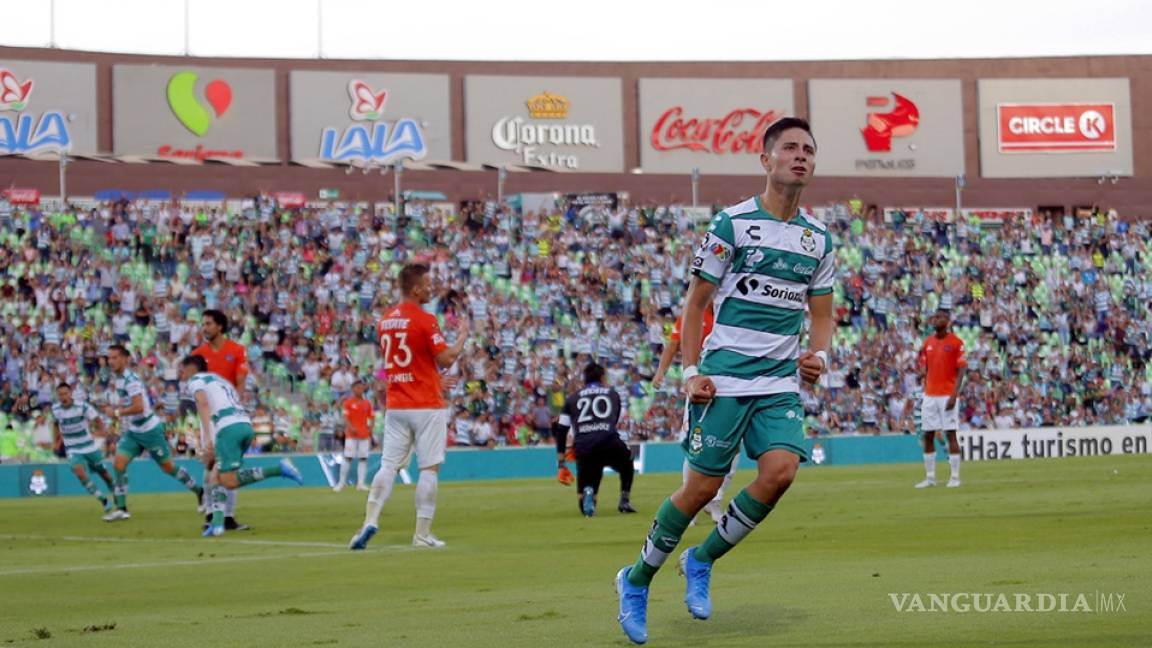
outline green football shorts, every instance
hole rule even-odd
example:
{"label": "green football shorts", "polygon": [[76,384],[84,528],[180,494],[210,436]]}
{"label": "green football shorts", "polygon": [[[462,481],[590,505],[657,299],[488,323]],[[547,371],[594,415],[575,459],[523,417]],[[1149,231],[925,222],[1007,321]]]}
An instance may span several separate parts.
{"label": "green football shorts", "polygon": [[123,435],[117,446],[117,454],[125,455],[132,459],[136,458],[146,450],[156,463],[163,463],[171,459],[171,449],[164,433],[164,429],[162,425],[143,433],[128,432]]}
{"label": "green football shorts", "polygon": [[250,424],[244,423],[235,423],[218,431],[216,435],[215,448],[216,468],[219,473],[238,471],[241,467],[244,454],[251,444],[254,437],[254,430]]}
{"label": "green football shorts", "polygon": [[79,465],[84,467],[89,470],[96,471],[100,471],[103,467],[102,463],[103,459],[102,453],[98,451],[92,451],[85,453],[69,453],[69,461],[70,465],[75,466]]}
{"label": "green football shorts", "polygon": [[798,455],[803,462],[809,460],[803,441],[803,409],[798,393],[783,393],[767,395],[732,397],[714,397],[710,403],[688,405],[688,432],[682,443],[689,465],[695,470],[706,475],[719,476],[726,475],[742,441],[748,457],[755,461],[762,454],[770,450],[783,449]]}

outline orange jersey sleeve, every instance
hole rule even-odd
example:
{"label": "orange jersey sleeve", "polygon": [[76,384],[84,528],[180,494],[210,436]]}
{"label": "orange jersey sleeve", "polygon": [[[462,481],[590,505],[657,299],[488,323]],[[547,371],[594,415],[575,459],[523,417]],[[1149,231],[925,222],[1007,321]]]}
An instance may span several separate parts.
{"label": "orange jersey sleeve", "polygon": [[[715,316],[712,308],[706,308],[704,312],[702,333],[701,342],[708,337],[714,328]],[[677,318],[670,336],[671,341],[681,342],[681,336],[683,316]]]}
{"label": "orange jersey sleeve", "polygon": [[955,390],[960,370],[967,366],[963,353],[963,342],[954,334],[950,333],[942,339],[932,336],[925,340],[920,353],[921,363],[926,369],[924,393],[929,396],[951,396]]}
{"label": "orange jersey sleeve", "polygon": [[436,318],[414,304],[404,303],[386,312],[378,327],[382,355],[386,376],[386,395],[389,409],[440,409],[444,407],[440,374],[435,358],[448,347]]}

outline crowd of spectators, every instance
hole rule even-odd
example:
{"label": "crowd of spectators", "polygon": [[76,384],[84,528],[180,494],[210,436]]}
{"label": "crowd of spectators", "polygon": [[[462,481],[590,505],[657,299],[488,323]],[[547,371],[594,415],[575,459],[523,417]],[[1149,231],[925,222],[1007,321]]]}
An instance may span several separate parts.
{"label": "crowd of spectators", "polygon": [[[330,450],[339,446],[343,428],[338,405],[358,378],[374,385],[378,408],[386,407],[376,359],[374,322],[395,299],[394,276],[403,262],[428,262],[440,295],[430,306],[450,332],[460,316],[473,319],[471,349],[452,371],[450,443],[473,446],[530,445],[550,439],[549,427],[584,362],[596,357],[628,404],[622,427],[633,439],[675,439],[680,422],[679,372],[674,368],[659,391],[650,380],[684,294],[691,255],[708,216],[676,206],[555,207],[522,211],[495,204],[409,202],[402,214],[350,206],[283,209],[258,198],[239,207],[128,201],[43,210],[0,203],[0,459],[52,451],[52,430],[47,411],[56,384],[72,383],[77,399],[102,404],[112,397],[104,354],[110,343],[128,344],[179,449],[194,453],[196,433],[181,407],[176,363],[199,342],[199,313],[211,307],[229,314],[232,338],[247,345],[254,370],[249,383],[258,435],[254,451]],[[878,216],[845,203],[816,209],[835,234],[838,255],[837,328],[830,371],[821,386],[804,394],[811,434],[911,433],[918,381],[916,355],[934,309],[948,309],[966,346],[969,368],[962,406],[962,428],[1108,424],[1145,420],[1152,411],[1152,311],[1148,224],[1100,211],[1087,216],[1050,213],[1000,223],[932,220],[921,211]]]}

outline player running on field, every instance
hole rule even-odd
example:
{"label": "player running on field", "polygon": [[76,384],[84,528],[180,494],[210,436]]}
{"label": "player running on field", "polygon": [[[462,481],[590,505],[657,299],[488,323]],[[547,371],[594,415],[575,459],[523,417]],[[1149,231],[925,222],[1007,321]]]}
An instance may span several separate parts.
{"label": "player running on field", "polygon": [[558,422],[559,433],[571,437],[577,465],[577,488],[579,508],[584,515],[590,517],[595,514],[598,492],[605,466],[610,467],[620,475],[620,497],[617,510],[622,513],[636,513],[630,502],[630,493],[634,475],[634,468],[630,449],[621,437],[617,427],[621,412],[621,402],[617,390],[603,385],[604,368],[593,362],[586,366],[583,373],[584,387],[567,399]]}
{"label": "player running on field", "polygon": [[[249,369],[246,350],[243,345],[227,338],[229,323],[227,316],[221,311],[210,309],[204,311],[201,326],[201,333],[204,343],[192,351],[192,355],[199,355],[206,360],[209,372],[222,377],[230,382],[243,400]],[[229,489],[225,512],[224,524],[226,530],[248,530],[249,526],[235,520],[236,492]],[[205,528],[211,522],[210,512],[205,519]],[[205,474],[210,470],[206,467]]]}
{"label": "player running on field", "polygon": [[162,422],[154,413],[153,404],[144,383],[136,373],[130,369],[131,355],[123,345],[110,345],[108,352],[108,363],[114,377],[113,386],[120,403],[118,407],[107,406],[105,414],[120,421],[122,435],[118,444],[113,466],[115,509],[103,517],[107,521],[125,520],[131,517],[127,510],[128,468],[131,461],[146,450],[162,471],[178,480],[196,496],[198,506],[204,491],[188,472],[175,464]]}
{"label": "player running on field", "polygon": [[[661,504],[637,562],[616,573],[620,625],[629,639],[638,644],[647,641],[647,606],[650,581],[676,547],[694,515],[712,500],[741,445],[757,466],[756,479],[736,495],[723,518],[701,545],[684,550],[678,563],[686,579],[685,603],[692,618],[707,619],[711,615],[710,580],[713,563],[746,537],[769,514],[794,480],[800,460],[806,460],[799,382],[815,383],[825,370],[833,330],[832,299],[835,254],[828,229],[798,210],[802,192],[812,177],[817,146],[806,121],[786,117],[773,123],[765,132],[760,162],[767,175],[765,192],[717,214],[693,261],[693,275],[685,302],[682,338],[689,435],[682,445],[691,465],[687,482]],[[716,323],[701,352],[703,312],[714,303]],[[806,352],[800,350],[806,310],[812,319]]]}
{"label": "player running on field", "polygon": [[208,371],[207,363],[201,355],[190,355],[181,362],[180,375],[188,393],[195,401],[200,427],[202,453],[201,458],[206,467],[211,466],[208,472],[206,496],[211,513],[210,523],[203,533],[204,537],[224,535],[224,515],[228,489],[235,489],[275,476],[279,476],[303,485],[303,480],[299,472],[288,459],[281,459],[278,466],[242,468],[244,451],[252,444],[254,432],[250,419],[231,383]]}
{"label": "player running on field", "polygon": [[100,501],[106,513],[112,510],[112,500],[102,492],[92,477],[88,474],[88,470],[100,476],[109,487],[109,496],[114,489],[114,479],[102,461],[103,457],[89,428],[90,423],[96,426],[99,433],[103,436],[103,422],[97,410],[87,402],[75,403],[71,386],[66,383],[61,383],[56,390],[58,400],[51,408],[58,443],[63,445],[74,473],[88,492]]}
{"label": "player running on field", "polygon": [[447,369],[459,358],[467,341],[470,326],[465,318],[460,319],[455,343],[449,348],[436,318],[421,307],[432,299],[432,284],[428,265],[410,263],[400,271],[398,281],[403,299],[400,304],[387,310],[378,325],[381,355],[387,373],[385,422],[381,466],[373,479],[367,502],[364,524],[349,543],[352,550],[362,550],[377,532],[380,513],[391,493],[398,471],[405,466],[414,447],[420,474],[415,491],[416,507],[416,525],[413,546],[436,548],[445,546],[430,531],[435,510],[439,468],[445,458],[448,413],[443,395],[440,369]]}

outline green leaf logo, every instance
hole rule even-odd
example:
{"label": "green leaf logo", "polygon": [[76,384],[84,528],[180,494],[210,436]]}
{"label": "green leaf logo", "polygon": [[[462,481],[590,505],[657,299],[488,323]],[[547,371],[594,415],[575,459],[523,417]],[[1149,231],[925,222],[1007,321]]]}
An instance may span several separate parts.
{"label": "green leaf logo", "polygon": [[[196,97],[195,86],[199,77],[195,72],[184,71],[171,76],[167,86],[167,97],[170,108],[176,117],[189,131],[198,136],[202,136],[208,131],[213,119],[203,103]],[[206,85],[205,92],[207,99],[219,119],[226,112],[231,102],[231,86],[222,80],[215,80]]]}

